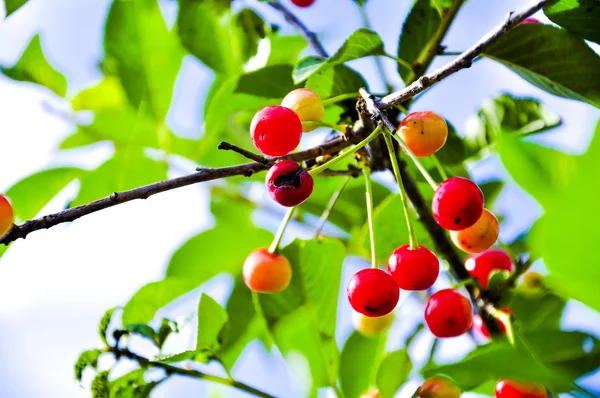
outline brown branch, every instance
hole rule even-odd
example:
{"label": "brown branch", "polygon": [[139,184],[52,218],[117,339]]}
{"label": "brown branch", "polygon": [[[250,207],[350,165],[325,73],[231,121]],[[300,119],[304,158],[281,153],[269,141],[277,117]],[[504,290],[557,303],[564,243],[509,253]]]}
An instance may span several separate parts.
{"label": "brown branch", "polygon": [[[114,192],[109,196],[93,202],[28,221],[16,226],[0,239],[0,244],[6,245],[15,240],[26,237],[29,233],[43,229],[47,229],[62,223],[70,222],[87,215],[111,207],[137,199],[146,199],[155,194],[201,182],[236,176],[244,176],[249,177],[256,173],[267,169],[268,165],[256,162],[220,168],[209,168],[201,169],[195,173],[151,184],[121,192]],[[298,152],[279,158],[272,158],[273,162],[280,159],[289,159],[297,161],[303,161],[313,159],[328,154],[338,152],[342,149],[361,141],[364,133],[362,126],[358,124],[352,137],[345,136],[326,142],[319,146],[306,150]]]}
{"label": "brown branch", "polygon": [[[223,141],[219,143],[218,148],[220,150],[230,150],[239,154],[250,160],[266,165],[271,165],[273,161],[265,157],[246,150],[228,142]],[[197,169],[198,171],[201,169]]]}
{"label": "brown branch", "polygon": [[511,13],[505,21],[486,35],[469,49],[463,53],[454,60],[429,74],[424,75],[417,80],[400,91],[392,93],[384,97],[380,100],[375,100],[379,108],[389,108],[402,103],[418,94],[448,76],[464,68],[470,67],[475,57],[481,54],[486,48],[497,40],[501,36],[519,23],[539,10],[544,6],[556,0],[537,0],[534,4],[516,13]]}
{"label": "brown branch", "polygon": [[318,55],[324,57],[329,57],[326,51],[318,39],[315,33],[308,29],[308,27],[301,22],[295,15],[282,4],[277,0],[266,3],[270,6],[281,13],[287,22],[294,26],[305,38],[314,49]]}
{"label": "brown branch", "polygon": [[228,378],[221,377],[190,369],[186,369],[178,367],[165,363],[151,360],[134,353],[127,349],[123,349],[115,347],[110,347],[106,349],[115,355],[116,358],[124,357],[136,361],[140,365],[144,367],[151,367],[163,369],[168,375],[172,374],[176,374],[209,381],[232,387],[253,395],[264,398],[275,398],[275,397],[248,385],[244,383]]}

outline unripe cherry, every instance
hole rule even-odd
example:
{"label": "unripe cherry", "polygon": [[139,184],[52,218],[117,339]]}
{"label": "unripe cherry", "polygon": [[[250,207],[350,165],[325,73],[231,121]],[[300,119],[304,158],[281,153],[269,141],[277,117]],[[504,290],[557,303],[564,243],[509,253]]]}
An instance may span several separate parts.
{"label": "unripe cherry", "polygon": [[434,376],[425,380],[419,389],[419,398],[460,398],[461,392],[460,388],[450,380],[448,378],[440,376]]}
{"label": "unripe cherry", "polygon": [[298,205],[305,201],[311,194],[314,188],[314,182],[312,176],[295,162],[290,160],[284,160],[274,164],[267,173],[265,183],[270,196],[278,203],[286,207],[290,207]]}
{"label": "unripe cherry", "polygon": [[471,254],[465,262],[465,267],[473,277],[477,279],[483,288],[487,288],[489,278],[492,272],[498,270],[503,270],[511,272],[513,268],[513,264],[509,255],[505,252],[501,250],[488,250],[479,254]]}
{"label": "unripe cherry", "polygon": [[484,198],[482,191],[475,183],[468,179],[461,177],[452,177],[442,182],[439,186],[434,194],[432,202],[432,211],[435,219],[438,224],[445,229],[453,231],[462,230],[471,226],[477,222],[483,212]]}
{"label": "unripe cherry", "polygon": [[486,209],[485,208],[481,216],[474,225],[465,229],[458,231],[450,231],[451,239],[458,248],[468,253],[480,253],[488,249],[497,241],[499,234],[499,224],[497,219],[492,212]]}
{"label": "unripe cherry", "polygon": [[539,288],[543,287],[543,277],[540,273],[532,271],[531,272],[527,272],[523,277],[523,284],[525,288],[532,289]]}
{"label": "unripe cherry", "polygon": [[399,299],[399,289],[393,278],[387,273],[381,270],[373,268],[367,268],[359,271],[351,278],[347,290],[348,299],[353,309],[358,312],[369,317],[379,317],[389,314],[395,307]]}
{"label": "unripe cherry", "polygon": [[291,0],[293,4],[299,7],[301,7],[303,8],[311,6],[315,1],[316,0]]}
{"label": "unripe cherry", "polygon": [[522,382],[518,382],[506,379],[499,379],[496,385],[495,392],[496,398],[547,398],[547,393],[544,386],[538,384]]}
{"label": "unripe cherry", "polygon": [[395,250],[390,257],[388,261],[388,271],[392,276],[400,288],[406,290],[426,290],[434,284],[439,274],[439,261],[435,254],[426,247],[420,246],[416,249],[411,249],[409,245],[403,245]]}
{"label": "unripe cherry", "polygon": [[352,318],[353,324],[356,330],[361,334],[368,337],[374,337],[379,335],[388,329],[391,325],[393,321],[394,317],[393,311],[386,315],[379,317],[369,317],[353,310]]}
{"label": "unripe cherry", "polygon": [[10,202],[6,196],[0,194],[0,237],[4,235],[10,231],[14,223],[14,211],[12,206]]}
{"label": "unripe cherry", "polygon": [[[282,101],[281,105],[294,111],[298,116],[301,122],[313,121],[314,122],[319,122],[323,121],[325,112],[323,104],[319,96],[314,91],[304,88],[298,88],[287,94]],[[315,130],[318,126],[302,126],[303,132],[309,132]]]}
{"label": "unripe cherry", "polygon": [[270,253],[267,248],[260,248],[251,252],[243,264],[243,278],[246,285],[253,291],[263,293],[277,293],[285,290],[291,281],[292,271],[289,261],[284,256],[276,254]]}
{"label": "unripe cherry", "polygon": [[429,111],[412,112],[403,119],[398,129],[398,134],[415,155],[418,158],[430,156],[442,148],[446,141],[448,134],[448,128],[445,119],[436,113]]}
{"label": "unripe cherry", "polygon": [[298,116],[291,110],[282,106],[268,106],[258,111],[253,117],[250,128],[251,137],[256,148],[262,153],[269,156],[283,156],[292,152],[299,145],[302,135],[302,125]]}
{"label": "unripe cherry", "polygon": [[425,320],[427,325],[432,333],[439,338],[454,337],[458,336],[467,332],[471,326],[473,321],[472,306],[468,299],[455,290],[451,289],[445,289],[439,291],[431,296],[426,304],[425,313]]}

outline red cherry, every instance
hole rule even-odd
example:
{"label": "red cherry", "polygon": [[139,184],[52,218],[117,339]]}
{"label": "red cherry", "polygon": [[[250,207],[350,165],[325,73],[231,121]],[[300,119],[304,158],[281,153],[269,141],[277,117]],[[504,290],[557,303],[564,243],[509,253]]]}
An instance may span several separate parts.
{"label": "red cherry", "polygon": [[471,326],[473,321],[472,306],[468,299],[455,290],[451,289],[444,289],[432,295],[428,301],[425,310],[425,320],[431,332],[436,336],[441,338],[458,336],[467,332]]}
{"label": "red cherry", "polygon": [[0,237],[6,234],[12,229],[14,221],[14,211],[12,206],[10,202],[6,196],[0,194]]}
{"label": "red cherry", "polygon": [[504,270],[511,272],[513,268],[512,260],[508,254],[501,250],[489,250],[479,254],[471,254],[465,262],[465,267],[473,277],[477,279],[485,290],[487,287],[489,278],[491,273],[496,270]]}
{"label": "red cherry", "polygon": [[496,385],[495,392],[496,398],[547,398],[547,394],[544,386],[538,384],[518,382],[505,379],[499,379]]}
{"label": "red cherry", "polygon": [[302,125],[300,119],[294,111],[282,106],[268,106],[258,111],[254,116],[251,123],[250,130],[252,140],[257,149],[264,154],[270,156],[283,156],[292,152],[298,145],[302,136]]}
{"label": "red cherry", "polygon": [[434,284],[439,274],[439,261],[434,253],[426,247],[420,246],[416,249],[411,249],[409,245],[405,245],[398,248],[393,252],[388,261],[388,271],[392,276],[400,288],[406,290],[426,290]]}
{"label": "red cherry", "polygon": [[298,205],[305,201],[312,193],[314,186],[314,182],[312,176],[300,167],[296,162],[289,160],[284,160],[277,163],[270,168],[266,177],[266,183],[267,189],[271,197],[278,203],[284,206],[289,207]]}
{"label": "red cherry", "polygon": [[442,227],[448,230],[455,231],[461,230],[472,226],[480,217],[483,211],[484,199],[482,191],[475,183],[468,179],[460,177],[452,177],[442,182],[439,186],[434,195],[432,202],[432,209],[436,222]]}
{"label": "red cherry", "polygon": [[285,290],[291,281],[292,273],[291,266],[287,258],[281,255],[270,253],[267,248],[260,248],[251,252],[246,259],[243,265],[243,277],[244,281],[249,288],[254,291],[264,293],[277,293]]}
{"label": "red cherry", "polygon": [[378,317],[386,315],[394,309],[399,299],[399,289],[393,278],[387,273],[381,270],[373,268],[369,268],[358,271],[351,279],[348,286],[347,291],[348,298],[351,305],[354,310],[368,317]]}
{"label": "red cherry", "polygon": [[299,7],[301,7],[303,8],[311,6],[315,1],[316,0],[291,0],[293,4]]}

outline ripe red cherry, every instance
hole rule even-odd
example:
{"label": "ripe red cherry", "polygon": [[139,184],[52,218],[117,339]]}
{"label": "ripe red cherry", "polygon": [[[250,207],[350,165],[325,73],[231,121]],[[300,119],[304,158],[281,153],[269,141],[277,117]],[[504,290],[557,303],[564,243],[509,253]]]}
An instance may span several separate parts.
{"label": "ripe red cherry", "polygon": [[437,223],[442,227],[448,230],[455,231],[461,230],[472,226],[480,217],[483,211],[484,201],[484,197],[482,191],[475,183],[468,179],[460,177],[452,177],[442,182],[439,186],[434,195],[432,202],[432,206],[433,214]]}
{"label": "ripe red cherry", "polygon": [[393,278],[387,273],[382,270],[371,268],[358,271],[351,279],[348,286],[347,291],[348,298],[351,305],[354,310],[368,317],[378,317],[386,315],[394,309],[399,299],[399,289]]}
{"label": "ripe red cherry", "polygon": [[299,7],[308,7],[312,5],[315,1],[316,0],[291,0],[293,4]]}
{"label": "ripe red cherry", "polygon": [[504,270],[510,272],[512,271],[513,267],[512,261],[509,255],[505,252],[501,250],[489,250],[479,254],[471,254],[465,262],[465,267],[473,277],[477,279],[484,289],[486,290],[490,274],[496,270]]}
{"label": "ripe red cherry", "polygon": [[251,137],[254,144],[261,153],[270,156],[283,156],[292,152],[298,145],[302,136],[302,124],[295,112],[282,106],[268,106],[258,111],[253,117],[250,128]]}
{"label": "ripe red cherry", "polygon": [[496,385],[495,392],[496,398],[547,398],[547,394],[545,389],[542,385],[530,383],[517,382],[505,379],[499,379]]}
{"label": "ripe red cherry", "polygon": [[266,177],[266,183],[267,189],[271,197],[278,203],[284,206],[289,207],[295,206],[305,201],[312,193],[314,186],[314,182],[312,176],[300,167],[296,162],[289,160],[284,160],[277,163],[270,168]]}
{"label": "ripe red cherry", "polygon": [[292,270],[289,262],[284,256],[276,254],[270,253],[267,248],[260,248],[251,252],[243,264],[243,277],[244,281],[249,288],[254,291],[264,293],[275,293],[283,291],[289,285],[292,275]]}
{"label": "ripe red cherry", "polygon": [[455,290],[451,289],[444,289],[432,295],[427,302],[425,310],[425,321],[431,332],[436,336],[441,338],[458,336],[467,332],[471,326],[473,321],[472,306],[468,299]]}
{"label": "ripe red cherry", "polygon": [[398,248],[393,252],[388,261],[388,271],[392,276],[400,288],[406,290],[426,290],[434,284],[439,274],[439,261],[434,253],[426,247],[420,246],[416,249],[411,249],[409,245],[405,245]]}
{"label": "ripe red cherry", "polygon": [[11,230],[14,222],[14,213],[13,208],[8,198],[3,195],[0,195],[0,237],[4,235]]}

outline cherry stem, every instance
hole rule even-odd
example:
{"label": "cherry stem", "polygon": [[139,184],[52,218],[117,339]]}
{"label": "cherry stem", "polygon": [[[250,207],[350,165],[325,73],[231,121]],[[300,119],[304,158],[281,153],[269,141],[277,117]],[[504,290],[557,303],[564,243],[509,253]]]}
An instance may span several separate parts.
{"label": "cherry stem", "polygon": [[315,231],[315,238],[319,237],[324,226],[327,220],[337,201],[341,195],[347,184],[350,180],[351,176],[347,176],[343,181],[339,188],[334,192],[326,207],[321,216],[317,224],[317,227]]}
{"label": "cherry stem", "polygon": [[302,126],[307,127],[327,127],[335,130],[339,132],[344,135],[346,134],[346,130],[344,126],[339,125],[320,121],[304,121],[303,123],[302,121]]}
{"label": "cherry stem", "polygon": [[381,130],[381,125],[377,125],[379,126],[367,137],[362,141],[349,150],[343,153],[341,153],[336,157],[321,165],[315,168],[308,171],[309,174],[314,177],[315,176],[347,157],[352,155],[365,146],[371,141],[378,136]]}
{"label": "cherry stem", "polygon": [[370,239],[371,261],[372,268],[378,269],[378,265],[376,255],[376,246],[374,229],[373,212],[373,193],[371,177],[371,171],[369,166],[365,165],[363,168],[363,173],[365,178],[366,198],[367,214],[369,230]]}
{"label": "cherry stem", "polygon": [[338,102],[350,99],[355,99],[359,97],[359,95],[355,93],[347,93],[349,94],[344,94],[329,98],[322,101],[322,105],[326,106],[337,103]]}
{"label": "cherry stem", "polygon": [[396,155],[396,152],[389,134],[383,134],[389,154],[394,174],[397,182],[407,224],[409,236],[410,249],[419,249],[416,233],[410,215],[408,198],[405,190],[400,171]]}
{"label": "cherry stem", "polygon": [[427,181],[433,189],[434,191],[437,190],[438,186],[434,179],[431,176],[412,151],[397,134],[389,134],[397,141],[399,145],[403,150],[412,160],[415,164],[423,176]]}
{"label": "cherry stem", "polygon": [[277,253],[279,246],[280,242],[285,231],[287,225],[291,219],[296,207],[289,207],[281,223],[272,243],[269,248],[268,251],[273,254]]}
{"label": "cherry stem", "polygon": [[445,170],[443,166],[435,154],[432,154],[430,157],[437,169],[443,179],[444,180],[448,179],[448,175]]}

